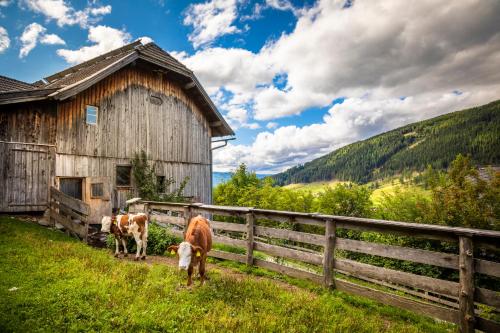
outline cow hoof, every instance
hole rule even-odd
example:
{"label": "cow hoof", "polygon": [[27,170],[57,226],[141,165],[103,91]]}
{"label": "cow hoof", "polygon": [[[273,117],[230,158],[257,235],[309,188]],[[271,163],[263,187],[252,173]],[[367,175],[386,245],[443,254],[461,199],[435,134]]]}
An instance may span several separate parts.
{"label": "cow hoof", "polygon": [[141,258],[142,260],[146,260],[146,256],[142,256]]}
{"label": "cow hoof", "polygon": [[126,253],[122,256],[127,257],[128,257],[128,254]]}
{"label": "cow hoof", "polygon": [[139,257],[135,257],[134,260],[134,261],[138,261],[139,259]]}
{"label": "cow hoof", "polygon": [[118,257],[119,255],[120,254],[116,253],[115,252],[114,257]]}

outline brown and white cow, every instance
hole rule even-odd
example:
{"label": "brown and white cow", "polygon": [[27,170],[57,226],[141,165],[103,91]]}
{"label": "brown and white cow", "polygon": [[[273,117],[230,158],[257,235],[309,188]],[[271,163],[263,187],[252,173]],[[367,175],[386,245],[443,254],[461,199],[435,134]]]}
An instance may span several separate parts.
{"label": "brown and white cow", "polygon": [[177,253],[179,261],[179,269],[183,270],[187,270],[188,276],[187,286],[192,285],[192,274],[195,266],[199,264],[199,273],[202,286],[206,278],[205,274],[206,270],[205,269],[207,255],[212,246],[212,231],[208,220],[202,216],[198,215],[190,220],[189,225],[184,237],[184,241],[178,245],[171,246],[167,249],[173,253]]}
{"label": "brown and white cow", "polygon": [[142,249],[142,255],[141,259],[146,259],[146,253],[148,233],[148,222],[147,215],[143,213],[131,214],[118,215],[114,218],[109,216],[104,216],[102,220],[102,225],[101,232],[109,232],[113,234],[115,238],[116,249],[115,253],[115,257],[118,257],[119,253],[119,247],[121,241],[124,249],[124,256],[128,256],[127,249],[127,238],[133,236],[137,245],[137,250],[135,260],[139,259],[141,251]]}

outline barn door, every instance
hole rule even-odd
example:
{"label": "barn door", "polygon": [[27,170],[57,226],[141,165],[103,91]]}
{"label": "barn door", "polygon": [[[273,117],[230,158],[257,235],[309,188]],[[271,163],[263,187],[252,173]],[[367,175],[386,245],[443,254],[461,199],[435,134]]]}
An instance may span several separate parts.
{"label": "barn door", "polygon": [[6,187],[1,190],[7,199],[7,211],[41,211],[47,208],[48,203],[50,180],[53,168],[53,159],[51,158],[50,147],[39,145],[18,143],[14,144],[8,144],[5,168],[6,174]]}
{"label": "barn door", "polygon": [[85,201],[90,207],[89,224],[100,224],[103,216],[110,216],[112,211],[111,190],[111,183],[109,177],[87,177],[85,180]]}

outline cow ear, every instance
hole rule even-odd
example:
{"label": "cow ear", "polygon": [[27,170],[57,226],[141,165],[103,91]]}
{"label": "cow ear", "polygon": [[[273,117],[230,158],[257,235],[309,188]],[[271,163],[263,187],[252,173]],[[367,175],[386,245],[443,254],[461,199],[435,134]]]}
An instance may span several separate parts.
{"label": "cow ear", "polygon": [[190,246],[192,247],[192,252],[195,257],[201,257],[201,256],[203,253],[203,248],[199,246],[195,246],[194,245]]}
{"label": "cow ear", "polygon": [[177,245],[172,245],[170,246],[169,246],[167,250],[173,255],[177,253],[179,246]]}

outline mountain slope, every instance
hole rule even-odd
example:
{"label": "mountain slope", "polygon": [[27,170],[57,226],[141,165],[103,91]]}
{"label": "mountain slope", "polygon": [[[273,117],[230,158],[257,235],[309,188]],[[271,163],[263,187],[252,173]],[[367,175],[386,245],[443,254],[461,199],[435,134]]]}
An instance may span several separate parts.
{"label": "mountain slope", "polygon": [[471,156],[474,163],[481,165],[500,164],[500,100],[482,106],[455,112],[412,124],[348,145],[307,163],[289,169],[273,176],[278,185],[284,185],[294,183],[306,183],[318,181],[334,180],[352,181],[362,183],[407,171],[423,171],[429,164],[438,169],[447,168],[449,164],[459,153]]}

